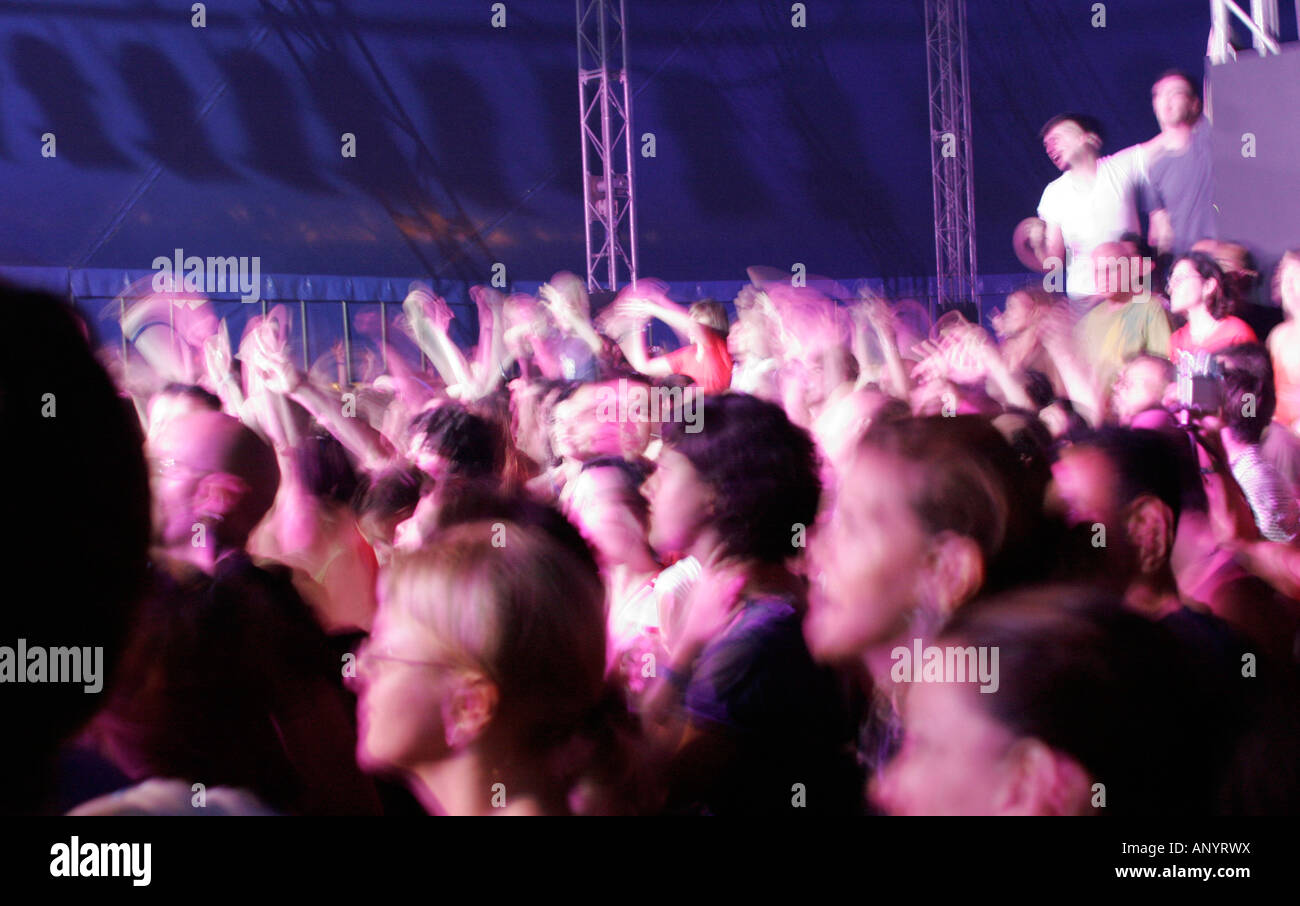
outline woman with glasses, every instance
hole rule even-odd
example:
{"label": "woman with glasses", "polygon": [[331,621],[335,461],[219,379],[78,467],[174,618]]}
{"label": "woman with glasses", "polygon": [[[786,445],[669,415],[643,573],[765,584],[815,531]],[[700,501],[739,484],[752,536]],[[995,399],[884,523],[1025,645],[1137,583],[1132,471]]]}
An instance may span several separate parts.
{"label": "woman with glasses", "polygon": [[622,791],[633,789],[625,715],[619,695],[606,681],[604,590],[592,563],[578,558],[548,532],[503,521],[459,524],[438,534],[436,543],[395,559],[386,578],[373,634],[358,658],[358,761],[369,772],[399,774],[429,813],[458,815],[615,813],[636,810]]}
{"label": "woman with glasses", "polygon": [[1170,273],[1168,291],[1172,313],[1185,317],[1187,323],[1171,335],[1169,357],[1176,366],[1183,351],[1193,354],[1202,351],[1213,353],[1238,343],[1257,342],[1256,335],[1247,323],[1232,314],[1234,300],[1226,290],[1226,277],[1213,257],[1203,252],[1192,251],[1177,259]]}

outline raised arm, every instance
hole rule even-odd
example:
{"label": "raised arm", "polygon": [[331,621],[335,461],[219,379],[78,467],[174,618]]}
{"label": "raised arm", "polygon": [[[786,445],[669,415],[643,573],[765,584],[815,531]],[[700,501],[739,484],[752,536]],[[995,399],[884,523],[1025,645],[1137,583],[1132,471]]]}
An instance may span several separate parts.
{"label": "raised arm", "polygon": [[559,325],[581,339],[588,347],[593,355],[599,355],[603,350],[603,344],[589,317],[585,315],[574,301],[566,297],[564,291],[547,282],[539,290],[539,294],[544,304]]}
{"label": "raised arm", "polygon": [[468,363],[463,353],[450,338],[447,331],[453,316],[445,301],[428,289],[421,286],[412,290],[404,302],[403,306],[412,337],[432,363],[449,388],[455,386],[470,388],[472,380]]}
{"label": "raised arm", "polygon": [[658,309],[655,305],[641,296],[637,291],[628,286],[600,318],[600,328],[618,344],[630,366],[640,373],[650,376],[666,376],[675,372],[666,356],[650,357],[647,351],[644,333],[645,326]]}

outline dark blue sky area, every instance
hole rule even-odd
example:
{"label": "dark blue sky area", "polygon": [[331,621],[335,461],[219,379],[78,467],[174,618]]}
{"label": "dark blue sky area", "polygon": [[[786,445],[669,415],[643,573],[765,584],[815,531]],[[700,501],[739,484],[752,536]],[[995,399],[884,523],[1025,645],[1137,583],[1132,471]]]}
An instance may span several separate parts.
{"label": "dark blue sky area", "polygon": [[[0,265],[148,269],[153,258],[183,247],[188,254],[261,256],[263,272],[397,277],[438,272],[447,278],[483,280],[492,261],[504,261],[513,280],[541,280],[556,269],[583,269],[574,8],[567,0],[507,2],[507,28],[492,29],[487,2],[210,2],[207,29],[192,28],[188,2],[0,2]],[[676,280],[733,279],[754,263],[847,277],[899,277],[934,272],[923,17],[919,0],[807,0],[808,27],[791,28],[789,3],[766,0],[629,0],[635,133],[655,132],[658,157],[637,162],[642,272]],[[1008,239],[1016,222],[1033,213],[1043,185],[1056,175],[1036,135],[1051,114],[1075,107],[1102,117],[1113,150],[1154,133],[1148,86],[1156,73],[1175,65],[1200,74],[1208,29],[1208,3],[1192,0],[1107,2],[1105,28],[1093,28],[1090,2],[969,0],[979,266],[985,274],[1018,270]],[[340,156],[342,132],[357,135],[357,159]],[[55,133],[58,157],[42,158],[40,136]],[[1293,12],[1283,3],[1284,38],[1294,38]]]}

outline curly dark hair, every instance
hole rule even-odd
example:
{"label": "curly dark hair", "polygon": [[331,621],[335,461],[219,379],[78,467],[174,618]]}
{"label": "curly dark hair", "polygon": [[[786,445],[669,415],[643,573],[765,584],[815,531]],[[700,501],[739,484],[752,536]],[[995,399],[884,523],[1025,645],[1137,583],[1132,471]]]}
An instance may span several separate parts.
{"label": "curly dark hair", "polygon": [[[1167,628],[1125,608],[1121,601],[1089,587],[1045,586],[1023,590],[958,609],[942,634],[941,643],[1000,651],[1000,685],[996,694],[971,696],[987,714],[1018,737],[1036,739],[1076,760],[1094,780],[1105,780],[1109,802],[1106,811],[1127,814],[1203,813],[1224,741],[1208,738],[1204,727],[1215,727],[1220,737],[1232,718],[1218,711],[1212,685],[1192,665]],[[1222,715],[1218,722],[1207,721],[1206,711]]]}
{"label": "curly dark hair", "polygon": [[306,436],[293,454],[302,477],[303,484],[310,495],[322,501],[343,505],[350,504],[359,487],[359,478],[353,458],[342,444],[333,435],[326,433],[317,433]]}
{"label": "curly dark hair", "polygon": [[449,461],[451,474],[467,478],[500,477],[505,465],[505,440],[501,427],[492,421],[472,412],[462,403],[448,402],[419,416],[413,426],[414,433],[423,438],[422,442],[425,449],[432,450]]}
{"label": "curly dark hair", "polygon": [[1213,256],[1205,252],[1192,251],[1179,256],[1170,267],[1170,274],[1177,265],[1185,260],[1192,265],[1202,280],[1215,280],[1217,290],[1207,304],[1208,312],[1215,321],[1219,321],[1233,314],[1235,306],[1233,297],[1229,290],[1229,280]]}
{"label": "curly dark hair", "polygon": [[791,543],[797,524],[811,528],[818,512],[821,491],[815,447],[807,432],[792,423],[779,406],[746,394],[733,393],[706,397],[701,405],[695,434],[677,421],[665,426],[664,443],[685,456],[716,495],[714,523],[728,555],[780,565],[798,551]]}

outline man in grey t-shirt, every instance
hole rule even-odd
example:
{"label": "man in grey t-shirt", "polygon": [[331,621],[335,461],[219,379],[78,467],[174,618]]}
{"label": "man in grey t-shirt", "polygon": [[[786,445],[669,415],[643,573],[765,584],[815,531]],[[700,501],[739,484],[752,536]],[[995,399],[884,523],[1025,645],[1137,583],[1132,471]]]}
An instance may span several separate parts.
{"label": "man in grey t-shirt", "polygon": [[1172,69],[1158,77],[1152,88],[1152,106],[1162,132],[1149,142],[1148,175],[1152,190],[1151,240],[1161,253],[1184,254],[1198,239],[1217,238],[1216,212],[1213,202],[1214,185],[1209,122],[1203,115],[1199,88],[1188,74]]}

